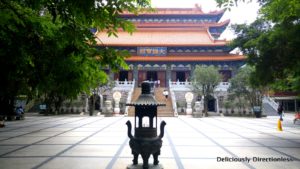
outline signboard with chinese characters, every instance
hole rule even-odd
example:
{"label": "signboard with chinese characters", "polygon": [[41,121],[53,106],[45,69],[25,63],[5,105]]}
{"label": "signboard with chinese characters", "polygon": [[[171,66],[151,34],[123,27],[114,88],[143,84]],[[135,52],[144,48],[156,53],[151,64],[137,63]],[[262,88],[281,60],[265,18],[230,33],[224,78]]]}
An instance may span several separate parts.
{"label": "signboard with chinese characters", "polygon": [[166,56],[167,54],[167,47],[137,47],[137,54],[140,56]]}

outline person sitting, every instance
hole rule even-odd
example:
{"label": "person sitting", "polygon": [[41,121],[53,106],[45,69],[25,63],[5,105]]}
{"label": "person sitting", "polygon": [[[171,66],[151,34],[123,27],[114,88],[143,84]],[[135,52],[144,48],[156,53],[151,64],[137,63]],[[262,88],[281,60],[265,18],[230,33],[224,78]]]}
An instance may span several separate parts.
{"label": "person sitting", "polygon": [[18,106],[16,109],[16,119],[18,120],[22,119],[24,114],[24,110],[23,110],[22,106]]}

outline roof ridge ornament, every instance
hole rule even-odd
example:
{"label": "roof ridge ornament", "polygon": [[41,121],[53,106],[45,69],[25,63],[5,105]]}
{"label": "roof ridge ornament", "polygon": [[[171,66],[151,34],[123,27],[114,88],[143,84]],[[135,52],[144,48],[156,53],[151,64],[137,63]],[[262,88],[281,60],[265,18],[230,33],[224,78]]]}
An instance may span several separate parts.
{"label": "roof ridge ornament", "polygon": [[195,5],[195,9],[201,11],[203,14],[202,7],[202,6],[197,3]]}

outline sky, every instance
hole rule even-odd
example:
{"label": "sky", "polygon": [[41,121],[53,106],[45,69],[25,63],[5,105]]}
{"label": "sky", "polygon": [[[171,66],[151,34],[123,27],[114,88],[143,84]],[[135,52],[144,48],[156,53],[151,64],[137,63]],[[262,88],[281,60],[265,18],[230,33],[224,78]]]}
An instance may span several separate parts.
{"label": "sky", "polygon": [[[249,3],[239,3],[238,7],[235,7],[230,10],[232,11],[226,11],[220,21],[223,21],[229,19],[231,24],[240,24],[245,23],[249,24],[254,21],[257,16],[258,8],[259,10],[259,5],[256,1]],[[152,4],[152,7],[163,8],[194,8],[196,3],[197,4],[202,7],[202,11],[207,12],[221,9],[217,7],[215,0],[151,0]],[[221,39],[225,39],[230,40],[234,38],[235,37],[233,32],[228,27],[223,33],[220,38]]]}

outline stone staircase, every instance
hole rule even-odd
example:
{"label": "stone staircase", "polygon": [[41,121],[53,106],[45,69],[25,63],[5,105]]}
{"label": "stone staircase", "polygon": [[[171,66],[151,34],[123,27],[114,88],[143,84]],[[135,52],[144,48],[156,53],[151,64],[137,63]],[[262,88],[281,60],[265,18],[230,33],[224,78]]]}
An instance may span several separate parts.
{"label": "stone staircase", "polygon": [[[136,101],[140,95],[141,93],[141,88],[135,88],[132,95],[132,102]],[[134,116],[134,111],[136,109],[132,106],[130,106],[128,110],[128,116]]]}
{"label": "stone staircase", "polygon": [[165,100],[165,95],[164,97],[163,92],[165,88],[156,88],[155,91],[155,97],[157,101],[161,103],[165,103],[167,105],[165,106],[159,106],[158,109],[158,116],[161,117],[173,117],[174,115],[174,113],[172,109],[172,104],[170,96],[170,92],[169,91],[169,96],[167,100]]}
{"label": "stone staircase", "polygon": [[277,111],[277,110],[273,108],[270,104],[266,103],[263,103],[262,105],[264,112],[267,116],[278,116]]}
{"label": "stone staircase", "polygon": [[[172,108],[172,104],[170,96],[170,94],[167,100],[165,100],[165,95],[164,97],[163,92],[165,88],[155,88],[155,92],[154,92],[156,100],[161,103],[165,103],[167,105],[165,106],[158,106],[158,116],[161,117],[173,117],[174,115]],[[141,88],[135,88],[133,93],[132,100],[132,101],[136,101],[140,95],[141,93]],[[128,114],[128,116],[134,116],[134,107],[131,106],[129,109]]]}

